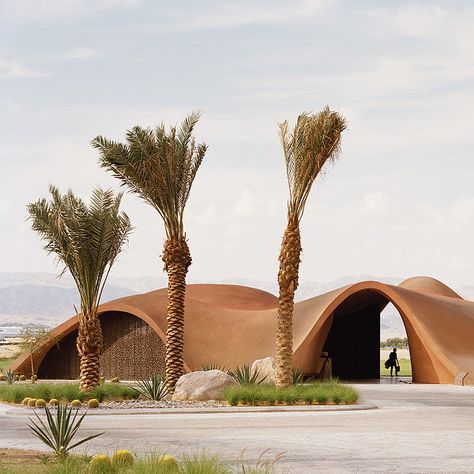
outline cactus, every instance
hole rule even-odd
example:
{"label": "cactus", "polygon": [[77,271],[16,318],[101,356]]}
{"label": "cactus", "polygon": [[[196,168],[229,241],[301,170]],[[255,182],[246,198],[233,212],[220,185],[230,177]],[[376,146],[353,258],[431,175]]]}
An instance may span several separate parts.
{"label": "cactus", "polygon": [[52,406],[57,406],[59,402],[57,399],[54,398],[49,400],[49,404]]}
{"label": "cactus", "polygon": [[23,399],[22,404],[22,405],[27,406],[29,401],[32,399],[29,397],[27,397]]}
{"label": "cactus", "polygon": [[35,383],[38,379],[37,375],[32,375],[31,378],[32,383]]}
{"label": "cactus", "polygon": [[35,407],[38,408],[44,408],[46,405],[46,401],[43,399],[37,399],[35,403]]}
{"label": "cactus", "polygon": [[99,401],[96,399],[90,399],[87,404],[88,406],[88,408],[94,409],[99,407]]}
{"label": "cactus", "polygon": [[111,379],[111,383],[119,383],[120,381],[118,377],[115,377]]}
{"label": "cactus", "polygon": [[114,467],[128,467],[134,464],[134,456],[130,451],[126,450],[118,450],[116,451],[115,451],[112,457],[112,463]]}
{"label": "cactus", "polygon": [[103,454],[97,454],[92,457],[89,465],[89,469],[92,474],[104,474],[113,472],[113,468],[112,463],[110,459],[107,455]]}
{"label": "cactus", "polygon": [[99,382],[100,385],[103,385],[105,382],[105,377],[100,377]]}
{"label": "cactus", "polygon": [[170,455],[163,455],[159,457],[158,462],[161,465],[165,468],[167,472],[178,472],[179,468],[179,466],[178,462],[175,457],[174,457]]}
{"label": "cactus", "polygon": [[76,399],[71,402],[71,406],[75,408],[81,407],[81,401]]}
{"label": "cactus", "polygon": [[25,375],[21,374],[23,375],[19,375],[18,380],[21,381],[25,381],[26,379]]}
{"label": "cactus", "polygon": [[28,402],[28,407],[32,407],[34,408],[36,404],[36,400],[35,398],[31,398]]}

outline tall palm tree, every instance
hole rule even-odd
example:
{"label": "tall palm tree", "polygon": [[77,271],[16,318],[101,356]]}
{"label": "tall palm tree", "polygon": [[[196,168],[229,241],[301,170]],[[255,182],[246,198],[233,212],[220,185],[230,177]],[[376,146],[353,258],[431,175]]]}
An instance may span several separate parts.
{"label": "tall palm tree", "polygon": [[199,113],[193,113],[182,122],[179,128],[172,126],[168,132],[163,124],[154,129],[145,129],[137,126],[126,132],[126,144],[110,141],[100,136],[93,139],[92,144],[100,153],[100,164],[109,171],[134,193],[138,195],[158,212],[163,220],[166,233],[162,257],[164,268],[168,275],[168,296],[166,350],[166,379],[169,390],[173,391],[177,381],[184,371],[183,353],[184,339],[184,315],[186,280],[186,274],[192,261],[184,229],[184,211],[194,179],[208,147],[204,144],[196,144],[193,134],[193,130],[199,119]]}
{"label": "tall palm tree", "polygon": [[279,271],[278,276],[279,298],[276,346],[276,385],[281,388],[292,384],[292,373],[293,331],[292,326],[294,303],[294,295],[298,286],[299,268],[301,250],[300,223],[312,185],[326,163],[335,160],[340,150],[340,142],[341,134],[346,127],[344,118],[327,107],[322,111],[316,114],[304,113],[298,117],[293,132],[289,131],[288,121],[279,124],[279,132],[285,160],[289,192],[289,197],[287,207],[287,226],[283,236],[279,258]]}
{"label": "tall palm tree", "polygon": [[56,254],[58,261],[64,265],[61,275],[69,270],[76,284],[80,298],[80,307],[77,346],[80,358],[80,388],[84,391],[92,389],[99,384],[100,374],[100,359],[103,343],[103,337],[98,312],[98,306],[108,276],[112,266],[128,239],[132,228],[128,216],[124,213],[119,211],[122,194],[116,195],[110,190],[94,189],[88,206],[70,190],[63,196],[56,187],[50,186],[49,190],[51,195],[50,201],[42,199],[28,205],[27,209],[32,223],[32,229],[37,232],[45,243],[44,248],[47,252]]}

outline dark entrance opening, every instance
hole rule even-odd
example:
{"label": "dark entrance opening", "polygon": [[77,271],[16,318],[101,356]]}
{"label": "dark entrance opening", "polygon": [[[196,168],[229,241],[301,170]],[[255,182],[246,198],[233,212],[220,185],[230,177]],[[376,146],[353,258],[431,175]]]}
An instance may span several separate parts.
{"label": "dark entrance opening", "polygon": [[342,380],[375,379],[380,378],[380,313],[388,302],[385,297],[372,290],[364,290],[349,297],[333,312],[333,320],[323,351],[327,352],[332,361],[332,375]]}

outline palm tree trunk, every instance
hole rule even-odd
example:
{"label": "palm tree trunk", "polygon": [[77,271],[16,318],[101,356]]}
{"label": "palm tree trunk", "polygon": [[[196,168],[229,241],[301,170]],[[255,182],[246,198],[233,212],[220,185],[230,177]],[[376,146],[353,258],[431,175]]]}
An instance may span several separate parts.
{"label": "palm tree trunk", "polygon": [[168,295],[167,318],[166,349],[166,378],[168,389],[173,392],[176,383],[183,373],[184,369],[183,353],[184,347],[184,322],[186,279],[186,275],[189,267],[192,261],[189,249],[187,244],[185,238],[172,238],[166,240],[164,244],[163,259],[168,277]]}
{"label": "palm tree trunk", "polygon": [[298,285],[299,268],[301,249],[300,233],[298,220],[295,216],[289,215],[287,227],[284,234],[279,259],[280,264],[278,277],[279,289],[279,300],[277,326],[276,349],[276,386],[279,388],[290,386],[292,381],[293,330],[292,326],[294,303],[294,295]]}
{"label": "palm tree trunk", "polygon": [[91,314],[89,315],[81,314],[78,331],[77,344],[80,360],[80,391],[88,391],[99,385],[100,379],[100,356],[102,352],[103,339],[100,321],[97,314]]}

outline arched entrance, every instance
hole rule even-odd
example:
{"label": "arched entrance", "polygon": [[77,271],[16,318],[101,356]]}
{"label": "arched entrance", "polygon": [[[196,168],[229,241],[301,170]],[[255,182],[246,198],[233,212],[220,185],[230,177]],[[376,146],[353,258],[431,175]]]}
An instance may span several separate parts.
{"label": "arched entrance", "polygon": [[[165,346],[163,342],[153,329],[143,320],[129,313],[113,311],[103,313],[100,317],[104,341],[103,351],[100,362],[101,368],[101,375],[107,378],[117,377],[123,380],[139,380],[148,378],[154,373],[163,372],[165,365]],[[74,330],[51,348],[44,358],[38,370],[38,376],[42,379],[77,379],[79,375],[79,359],[76,348],[77,330]]]}
{"label": "arched entrance", "polygon": [[390,301],[387,297],[377,291],[366,289],[353,294],[343,301],[333,312],[331,325],[322,352],[327,352],[332,361],[332,376],[345,380],[380,379],[380,327],[381,313]]}

